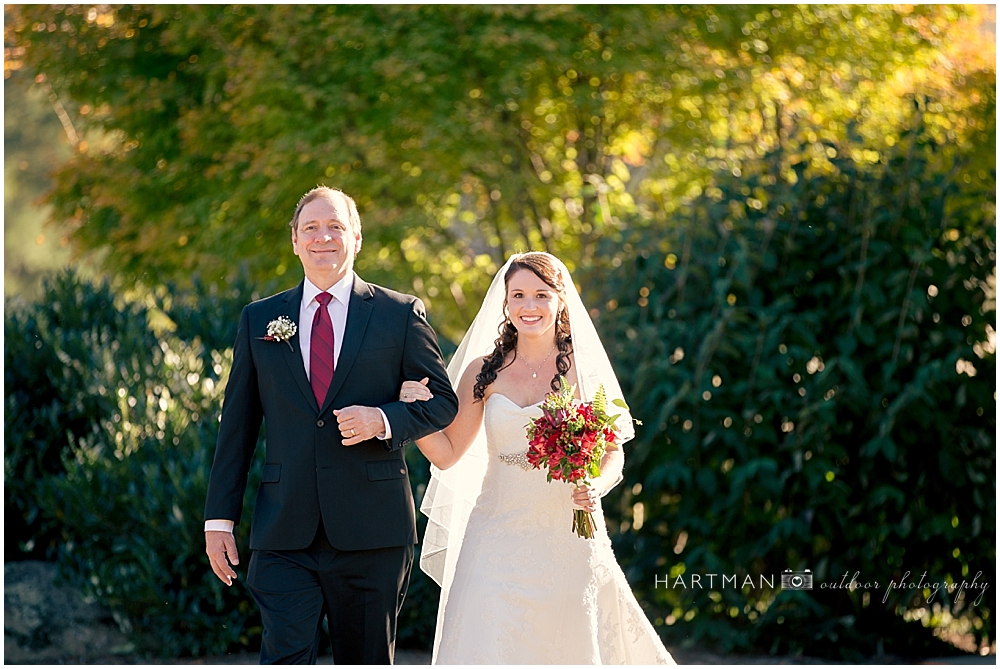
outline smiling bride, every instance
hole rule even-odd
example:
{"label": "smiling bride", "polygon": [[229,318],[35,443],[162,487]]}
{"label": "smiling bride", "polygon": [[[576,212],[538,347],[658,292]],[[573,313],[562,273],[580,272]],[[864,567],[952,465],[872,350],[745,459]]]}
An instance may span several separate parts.
{"label": "smiling bride", "polygon": [[[526,425],[541,413],[540,403],[548,392],[559,389],[559,375],[577,387],[578,398],[588,402],[602,384],[610,400],[622,397],[620,387],[593,324],[563,263],[550,254],[534,252],[512,256],[495,278],[477,316],[447,369],[461,401],[457,418],[449,427],[416,441],[419,448],[435,466],[421,509],[429,518],[420,565],[442,587],[432,659],[435,664],[674,664],[635,598],[614,556],[602,514],[600,499],[622,479],[623,451],[610,449],[601,463],[601,476],[582,489],[560,481],[547,482],[545,473],[528,465]],[[572,532],[572,509],[591,511],[598,523],[594,538],[585,539]],[[400,399],[409,402],[430,399],[431,393],[418,381],[406,381]],[[625,411],[617,421],[618,445],[633,437],[632,417]]]}

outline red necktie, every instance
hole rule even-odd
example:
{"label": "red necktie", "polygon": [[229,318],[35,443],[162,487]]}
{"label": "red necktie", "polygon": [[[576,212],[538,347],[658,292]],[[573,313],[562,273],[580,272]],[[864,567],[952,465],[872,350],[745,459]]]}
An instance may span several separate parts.
{"label": "red necktie", "polygon": [[321,292],[316,298],[320,305],[314,316],[310,344],[310,383],[319,407],[322,407],[331,383],[334,371],[334,333],[331,319],[327,307],[332,298],[329,293]]}

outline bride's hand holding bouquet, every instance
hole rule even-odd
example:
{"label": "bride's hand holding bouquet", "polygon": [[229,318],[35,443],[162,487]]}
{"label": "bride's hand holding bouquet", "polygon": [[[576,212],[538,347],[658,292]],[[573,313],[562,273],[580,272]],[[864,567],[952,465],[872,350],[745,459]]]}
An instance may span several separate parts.
{"label": "bride's hand holding bouquet", "polygon": [[[574,509],[572,530],[579,536],[590,539],[594,536],[595,527],[592,511],[596,509],[596,500],[591,483],[601,475],[601,465],[606,453],[616,448],[615,422],[619,415],[608,415],[607,400],[603,386],[595,393],[593,401],[585,402],[575,399],[574,390],[564,377],[560,376],[560,390],[549,393],[541,403],[542,415],[532,420],[527,429],[529,447],[526,456],[529,463],[537,469],[545,469],[548,481],[563,481],[577,485],[573,503],[584,508]],[[613,403],[622,408],[629,409],[622,399],[615,399]]]}

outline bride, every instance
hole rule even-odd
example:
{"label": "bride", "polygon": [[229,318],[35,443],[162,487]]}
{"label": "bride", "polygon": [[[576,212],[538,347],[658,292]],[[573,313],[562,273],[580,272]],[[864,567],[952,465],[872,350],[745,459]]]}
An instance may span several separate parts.
{"label": "bride", "polygon": [[[494,279],[481,309],[447,369],[461,401],[458,416],[448,428],[418,440],[417,445],[434,466],[421,509],[429,518],[420,565],[442,587],[433,652],[435,664],[635,664],[674,663],[636,600],[614,556],[601,511],[600,498],[621,480],[624,458],[620,449],[606,453],[599,477],[580,490],[564,482],[547,482],[545,472],[531,468],[526,459],[528,422],[541,414],[540,404],[547,393],[558,388],[559,374],[577,387],[579,399],[588,400],[602,383],[610,399],[622,397],[620,387],[592,322],[563,263],[549,254],[535,252],[512,256]],[[572,530],[573,508],[594,512],[597,530],[593,539],[580,538]],[[428,400],[430,391],[419,382],[407,381],[401,390],[402,401]],[[624,412],[618,421],[619,445],[634,436],[630,414]]]}

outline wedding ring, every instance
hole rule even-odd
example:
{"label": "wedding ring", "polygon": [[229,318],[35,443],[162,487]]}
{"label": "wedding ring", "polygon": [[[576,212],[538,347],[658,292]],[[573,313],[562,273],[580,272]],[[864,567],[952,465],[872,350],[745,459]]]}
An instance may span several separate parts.
{"label": "wedding ring", "polygon": [[356,433],[354,429],[352,428],[351,432],[351,436],[353,437],[356,436]]}

